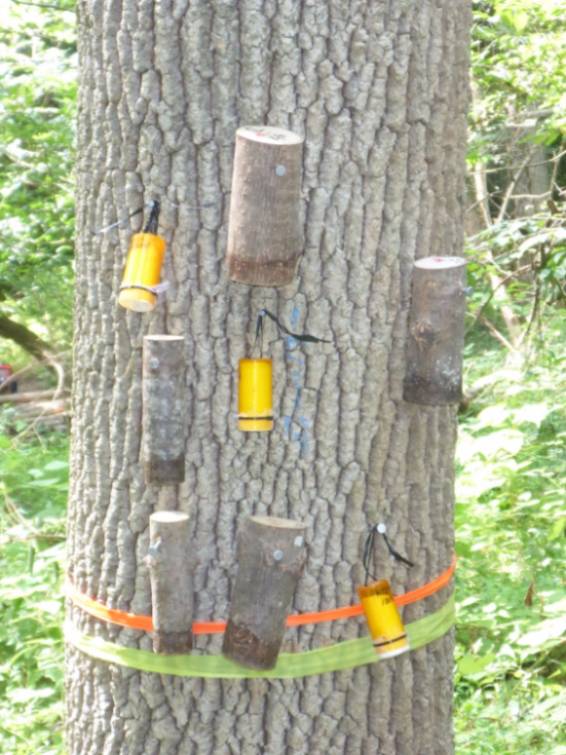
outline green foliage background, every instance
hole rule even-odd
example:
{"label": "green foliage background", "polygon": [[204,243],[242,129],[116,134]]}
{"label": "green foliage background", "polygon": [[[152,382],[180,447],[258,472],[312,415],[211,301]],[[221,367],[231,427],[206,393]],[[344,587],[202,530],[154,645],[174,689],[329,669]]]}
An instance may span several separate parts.
{"label": "green foliage background", "polygon": [[[0,308],[2,313],[26,325],[57,349],[69,344],[71,337],[73,235],[74,231],[73,170],[77,55],[73,11],[66,12],[15,4],[5,1],[0,37]],[[25,355],[2,341],[2,355],[19,366],[25,362]]]}
{"label": "green foliage background", "polygon": [[[566,753],[564,670],[565,597],[563,572],[566,515],[563,507],[566,427],[566,336],[563,313],[566,258],[562,153],[566,128],[564,1],[501,0],[474,3],[474,107],[471,116],[470,171],[480,164],[496,171],[507,166],[506,143],[509,119],[531,118],[533,108],[546,114],[536,118],[528,138],[545,146],[549,160],[558,160],[549,204],[526,216],[508,215],[469,239],[471,293],[466,357],[466,385],[472,396],[461,411],[456,512],[458,564],[457,585],[458,608],[455,725],[458,754]],[[72,182],[76,62],[73,13],[13,4],[0,36],[0,309],[64,350],[69,346],[71,331],[73,220]],[[16,755],[59,755],[62,751],[62,588],[68,443],[67,433],[31,428],[11,409],[0,407],[0,726],[0,751]],[[507,299],[523,332],[519,344],[509,351],[482,324],[484,316],[501,335],[508,336],[490,275],[504,277]],[[0,360],[26,364],[26,356],[9,343],[0,341]],[[506,184],[497,177],[489,200],[495,213],[501,204]]]}

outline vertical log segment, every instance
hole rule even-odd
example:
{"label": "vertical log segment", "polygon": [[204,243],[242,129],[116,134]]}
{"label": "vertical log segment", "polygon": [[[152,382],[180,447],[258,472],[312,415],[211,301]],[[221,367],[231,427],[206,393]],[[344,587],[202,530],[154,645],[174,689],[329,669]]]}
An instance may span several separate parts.
{"label": "vertical log segment", "polygon": [[183,482],[185,477],[185,442],[187,422],[186,397],[186,361],[184,357],[184,338],[179,336],[160,335],[144,336],[143,359],[143,457],[146,482],[160,484],[177,484]]}
{"label": "vertical log segment", "polygon": [[405,400],[416,404],[442,405],[458,403],[462,396],[462,356],[464,336],[466,261],[463,257],[424,257],[414,263],[407,349],[407,362],[403,395]]}
{"label": "vertical log segment", "polygon": [[264,126],[250,126],[237,129],[227,248],[227,261],[230,278],[236,282],[261,286],[282,286],[292,282],[303,241],[300,213],[301,168],[303,138],[292,132],[280,128]]}
{"label": "vertical log segment", "polygon": [[285,630],[285,622],[297,583],[305,563],[304,528],[302,523],[286,519],[255,516],[245,521],[238,538],[238,572],[233,591],[229,618],[223,645],[223,653],[232,660],[252,668],[269,669],[275,666]]}
{"label": "vertical log segment", "polygon": [[192,645],[192,581],[188,556],[189,542],[189,516],[184,513],[172,511],[161,511],[150,515],[150,543],[149,552],[146,560],[150,573],[152,599],[153,645],[154,652],[170,654],[190,652]]}

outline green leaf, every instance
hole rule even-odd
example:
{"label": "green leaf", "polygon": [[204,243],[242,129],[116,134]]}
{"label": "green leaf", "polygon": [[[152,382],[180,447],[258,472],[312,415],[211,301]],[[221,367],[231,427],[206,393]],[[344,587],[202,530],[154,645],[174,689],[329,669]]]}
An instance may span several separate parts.
{"label": "green leaf", "polygon": [[68,465],[69,467],[68,461],[59,460],[55,460],[46,464],[43,468],[44,470],[53,471],[68,470]]}
{"label": "green leaf", "polygon": [[56,690],[52,687],[44,687],[42,688],[19,688],[11,689],[8,693],[8,697],[15,703],[25,703],[51,697],[55,694]]}
{"label": "green leaf", "polygon": [[518,638],[517,643],[522,646],[526,646],[532,649],[538,648],[550,642],[559,642],[566,631],[566,615],[545,620],[537,624],[535,628]]}
{"label": "green leaf", "polygon": [[566,516],[562,516],[555,521],[550,531],[549,536],[549,541],[557,540],[563,537],[566,531]]}
{"label": "green leaf", "polygon": [[496,653],[489,653],[483,656],[478,656],[469,654],[465,655],[457,661],[457,667],[459,672],[464,676],[474,676],[483,672],[485,668],[494,661],[496,657]]}

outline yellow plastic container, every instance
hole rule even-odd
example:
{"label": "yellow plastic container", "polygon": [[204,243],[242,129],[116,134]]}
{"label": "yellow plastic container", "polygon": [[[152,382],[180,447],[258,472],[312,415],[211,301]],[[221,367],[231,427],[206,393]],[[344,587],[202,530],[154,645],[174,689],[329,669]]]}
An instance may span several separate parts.
{"label": "yellow plastic container", "polygon": [[369,585],[357,587],[364,611],[375,650],[381,657],[392,657],[409,650],[409,644],[406,632],[389,584],[386,580],[380,580]]}
{"label": "yellow plastic container", "polygon": [[161,272],[166,246],[165,240],[156,234],[148,233],[138,233],[133,235],[123,275],[122,283],[118,301],[121,306],[137,312],[147,312],[153,310],[157,301],[157,294],[149,290],[160,283]]}
{"label": "yellow plastic container", "polygon": [[267,358],[259,359],[241,359],[239,363],[239,385],[238,428],[242,431],[248,432],[253,431],[271,431],[273,427],[272,390],[272,360]]}

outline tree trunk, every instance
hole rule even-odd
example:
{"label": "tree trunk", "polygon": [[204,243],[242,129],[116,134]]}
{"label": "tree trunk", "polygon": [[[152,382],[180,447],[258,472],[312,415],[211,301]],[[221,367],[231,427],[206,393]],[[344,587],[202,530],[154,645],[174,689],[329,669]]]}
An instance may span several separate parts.
{"label": "tree trunk", "polygon": [[[392,561],[383,549],[373,567],[398,592],[418,586],[446,568],[453,552],[453,457],[456,435],[455,408],[414,406],[402,400],[411,268],[417,256],[461,254],[469,12],[469,0],[273,2],[81,0],[79,4],[81,75],[78,176],[78,231],[73,450],[68,553],[69,577],[77,588],[117,608],[151,614],[150,580],[144,558],[148,550],[149,516],[155,509],[176,508],[190,513],[197,560],[194,568],[195,618],[227,618],[229,590],[236,576],[235,535],[243,517],[266,514],[305,522],[308,558],[294,598],[293,611],[309,611],[356,602],[356,586],[363,581],[362,552],[368,524],[383,520],[395,545],[417,565],[411,569]],[[69,646],[67,658],[68,746],[69,755],[193,755],[308,753],[312,755],[441,755],[452,752],[452,635],[421,649],[360,669],[291,680],[203,680],[142,673],[91,659]],[[302,188],[305,247],[294,284],[277,290],[230,284],[224,262],[235,131],[241,125],[267,123],[305,135]],[[184,484],[160,491],[144,485],[140,443],[142,342],[145,333],[175,333],[186,337],[189,421]],[[163,277],[172,285],[151,314],[129,313],[116,305],[128,240],[140,221],[99,236],[92,233],[154,198],[162,199],[161,232],[168,242]],[[237,429],[237,361],[251,350],[257,313],[264,306],[295,331],[333,337],[333,344],[303,344],[273,335],[266,347],[274,361],[274,431],[244,434]],[[352,619],[287,630],[283,650],[309,649],[367,634],[364,621]],[[102,623],[69,606],[70,619],[83,631],[132,647],[151,648],[150,636]],[[447,599],[447,591],[403,609],[406,623],[437,609]],[[198,637],[193,652],[220,653],[222,637]]]}

